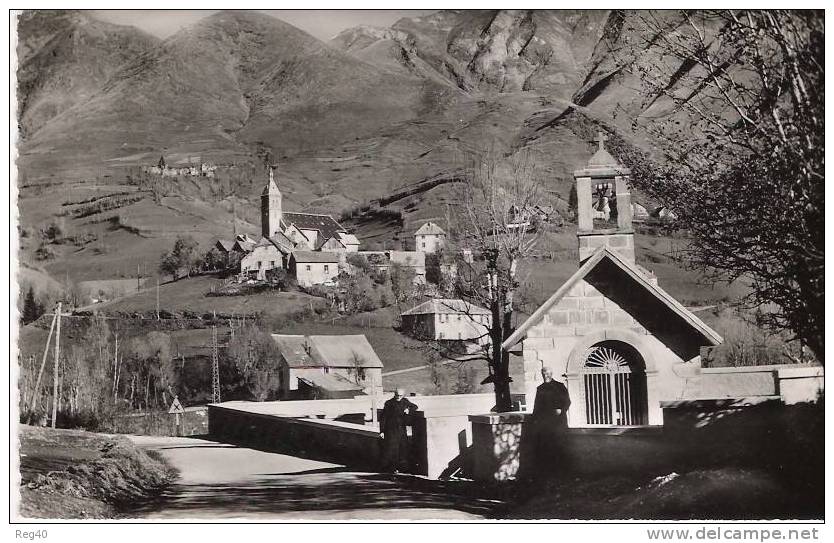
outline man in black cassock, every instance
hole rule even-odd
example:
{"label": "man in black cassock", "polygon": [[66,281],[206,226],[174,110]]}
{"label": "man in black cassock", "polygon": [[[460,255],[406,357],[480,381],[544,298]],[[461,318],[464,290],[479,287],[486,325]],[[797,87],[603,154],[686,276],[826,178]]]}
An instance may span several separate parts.
{"label": "man in black cassock", "polygon": [[393,397],[385,402],[380,419],[380,435],[383,439],[383,445],[382,458],[384,471],[391,472],[407,471],[409,464],[409,452],[406,425],[411,423],[411,416],[418,410],[417,406],[406,398],[403,389],[397,389]]}
{"label": "man in black cassock", "polygon": [[544,382],[537,387],[532,417],[534,441],[533,460],[535,471],[540,474],[553,476],[563,474],[568,467],[568,457],[566,449],[567,411],[571,403],[567,389],[564,384],[554,380],[551,369],[546,367],[541,370]]}

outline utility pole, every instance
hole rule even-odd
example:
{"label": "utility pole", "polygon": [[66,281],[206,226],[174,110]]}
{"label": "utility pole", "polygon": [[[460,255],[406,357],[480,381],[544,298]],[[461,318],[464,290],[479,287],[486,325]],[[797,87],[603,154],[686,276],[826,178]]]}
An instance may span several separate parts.
{"label": "utility pole", "polygon": [[141,291],[140,290],[141,285],[140,278],[140,265],[137,261],[137,292]]}
{"label": "utility pole", "polygon": [[42,376],[44,371],[49,349],[49,346],[55,326],[57,314],[53,314],[53,318],[51,324],[50,329],[44,351],[40,368],[37,377],[35,385],[29,404],[32,414],[34,413],[39,395],[38,394]]}
{"label": "utility pole", "polygon": [[216,326],[212,326],[212,383],[213,403],[221,403],[220,392],[219,365],[217,334]]}
{"label": "utility pole", "polygon": [[60,348],[59,349],[60,335],[61,315],[62,303],[58,301],[56,313],[56,326],[55,347],[54,356],[53,379],[53,395],[52,418],[52,429],[56,428],[58,397],[58,376]]}
{"label": "utility pole", "polygon": [[159,299],[159,280],[157,277],[156,284],[156,316],[157,320],[160,320]]}

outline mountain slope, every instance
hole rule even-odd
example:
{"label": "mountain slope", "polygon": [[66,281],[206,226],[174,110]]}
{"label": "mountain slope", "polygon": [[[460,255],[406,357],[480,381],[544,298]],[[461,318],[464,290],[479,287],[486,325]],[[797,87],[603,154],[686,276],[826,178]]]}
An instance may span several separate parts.
{"label": "mountain slope", "polygon": [[251,156],[251,145],[272,148],[278,154],[355,138],[398,120],[407,119],[434,107],[434,85],[409,77],[394,75],[333,49],[300,30],[274,18],[245,12],[222,12],[206,18],[143,55],[114,74],[100,92],[82,105],[65,110],[40,129],[21,147],[21,164],[35,179],[60,162],[69,174],[88,175],[92,164],[100,168],[110,168],[114,159],[146,161],[163,150],[169,154],[206,155],[216,162],[226,162]]}
{"label": "mountain slope", "polygon": [[20,14],[19,25],[20,40],[17,47],[19,61],[18,82],[19,125],[23,139],[30,136],[51,119],[66,110],[85,101],[98,91],[120,66],[151,49],[160,40],[131,27],[115,25],[96,20],[81,12],[49,12],[31,11]]}

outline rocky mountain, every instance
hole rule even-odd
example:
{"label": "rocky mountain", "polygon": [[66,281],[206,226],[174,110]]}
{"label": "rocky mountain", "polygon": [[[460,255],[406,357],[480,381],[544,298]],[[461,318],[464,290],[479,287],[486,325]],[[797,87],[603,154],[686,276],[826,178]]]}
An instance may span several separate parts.
{"label": "rocky mountain", "polygon": [[[525,152],[539,165],[553,200],[566,199],[574,171],[594,152],[591,141],[599,129],[609,133],[611,147],[651,144],[614,115],[625,103],[636,113],[646,106],[635,94],[635,84],[616,51],[639,27],[639,19],[628,13],[599,11],[509,11],[443,11],[424,17],[404,18],[387,28],[349,28],[327,44],[278,19],[249,12],[219,12],[159,43],[137,38],[117,51],[134,51],[93,78],[75,77],[89,85],[65,103],[60,85],[71,74],[84,74],[101,54],[77,44],[101,44],[85,36],[103,27],[82,14],[42,12],[20,19],[21,81],[46,81],[27,95],[23,121],[36,129],[24,130],[18,163],[21,187],[32,187],[32,194],[23,191],[22,218],[33,209],[39,218],[66,213],[57,199],[51,208],[38,199],[43,185],[76,183],[80,186],[125,183],[127,167],[155,164],[162,154],[170,164],[184,164],[194,157],[219,164],[248,164],[246,172],[258,172],[266,151],[279,161],[279,179],[288,209],[336,213],[377,199],[403,214],[399,223],[360,222],[355,225],[368,243],[389,241],[399,228],[406,232],[421,220],[444,217],[449,199],[447,180],[456,179],[471,158],[487,151],[506,158]],[[120,208],[118,233],[102,228],[100,238],[120,240],[107,246],[107,255],[87,256],[104,268],[135,250],[137,242],[156,251],[174,227],[202,232],[207,237],[231,228],[232,204],[206,184],[190,183],[177,188],[181,202],[139,202]],[[236,179],[237,216],[256,222],[261,179]],[[37,114],[36,104],[62,103],[56,115]],[[68,229],[88,228],[87,223],[71,224]],[[66,259],[78,258],[83,252],[67,253]],[[64,265],[60,255],[49,267]]]}

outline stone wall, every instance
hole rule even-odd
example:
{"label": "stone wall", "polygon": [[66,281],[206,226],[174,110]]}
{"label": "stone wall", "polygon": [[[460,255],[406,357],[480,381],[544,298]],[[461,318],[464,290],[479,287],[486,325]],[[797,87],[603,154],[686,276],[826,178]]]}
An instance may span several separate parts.
{"label": "stone wall", "polygon": [[110,430],[115,433],[121,433],[137,435],[172,436],[196,436],[208,434],[208,406],[186,407],[185,412],[180,415],[180,428],[176,427],[176,415],[165,412],[140,413],[116,417]]}

